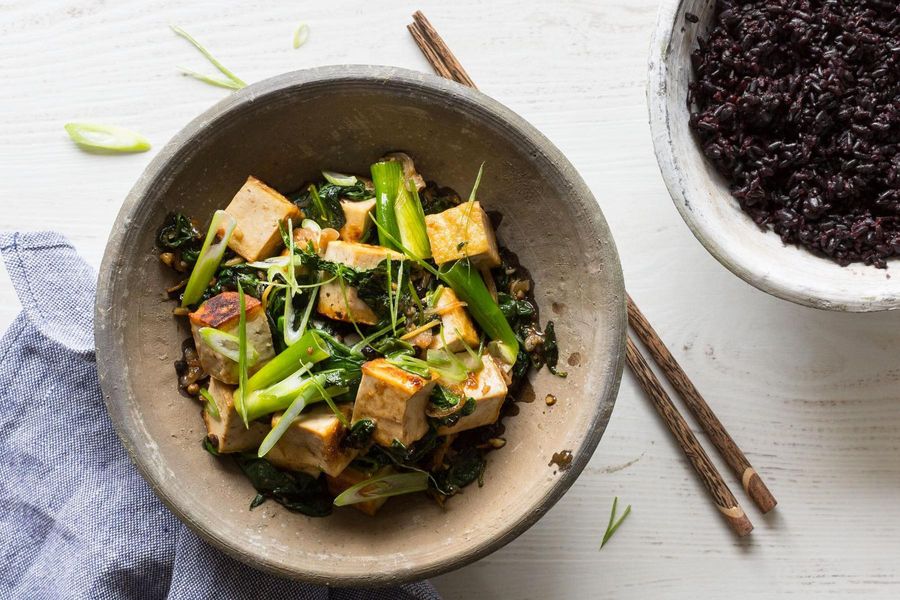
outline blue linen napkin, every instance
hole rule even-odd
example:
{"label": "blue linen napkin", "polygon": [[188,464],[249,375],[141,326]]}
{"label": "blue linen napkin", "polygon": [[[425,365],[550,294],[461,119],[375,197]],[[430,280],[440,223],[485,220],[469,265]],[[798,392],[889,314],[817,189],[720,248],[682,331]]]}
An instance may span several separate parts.
{"label": "blue linen napkin", "polygon": [[95,361],[92,327],[95,274],[63,236],[50,232],[33,233],[0,233],[0,248],[23,309],[0,341],[0,570],[0,598],[86,598],[106,600],[130,598],[214,599],[247,598],[440,600],[435,588],[428,581],[375,590],[329,589],[279,578],[245,566],[205,543],[171,514],[139,475],[116,436],[102,401]]}

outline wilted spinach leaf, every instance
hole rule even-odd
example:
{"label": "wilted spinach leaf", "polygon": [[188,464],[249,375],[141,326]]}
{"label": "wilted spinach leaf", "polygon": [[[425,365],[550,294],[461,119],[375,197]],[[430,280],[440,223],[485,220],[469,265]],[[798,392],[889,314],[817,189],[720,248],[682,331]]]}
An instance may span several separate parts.
{"label": "wilted spinach leaf", "polygon": [[197,244],[198,248],[202,245],[203,237],[202,233],[194,227],[192,221],[185,215],[181,213],[169,213],[166,218],[157,235],[157,245],[162,249],[173,251],[191,247]]}
{"label": "wilted spinach leaf", "polygon": [[557,370],[558,356],[558,345],[553,322],[549,320],[544,331],[544,341],[542,349],[544,361],[551,373],[560,377],[567,377],[567,372]]}
{"label": "wilted spinach leaf", "polygon": [[361,449],[365,447],[370,441],[375,429],[375,422],[370,419],[363,419],[358,421],[351,426],[350,430],[343,440],[343,445],[350,448]]}
{"label": "wilted spinach leaf", "polygon": [[259,493],[252,501],[251,508],[262,503],[259,496],[272,499],[291,510],[315,517],[326,516],[332,512],[332,499],[329,495],[323,481],[305,473],[283,471],[275,467],[265,460],[249,454],[239,454],[235,456],[237,463]]}
{"label": "wilted spinach leaf", "polygon": [[486,466],[486,462],[481,452],[474,448],[468,447],[448,460],[449,469],[434,473],[434,482],[438,491],[445,495],[452,495],[458,493],[461,488],[466,486],[477,480],[482,486],[482,478]]}
{"label": "wilted spinach leaf", "polygon": [[456,206],[460,204],[461,200],[456,192],[448,188],[439,188],[434,183],[429,182],[421,193],[420,198],[422,203],[423,211],[426,215],[439,213]]}

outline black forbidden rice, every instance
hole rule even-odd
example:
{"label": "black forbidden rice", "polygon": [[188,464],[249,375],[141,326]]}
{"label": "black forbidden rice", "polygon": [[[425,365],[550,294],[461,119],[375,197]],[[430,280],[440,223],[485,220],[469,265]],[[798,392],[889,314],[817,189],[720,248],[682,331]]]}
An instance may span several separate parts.
{"label": "black forbidden rice", "polygon": [[844,265],[855,261],[886,268],[886,259],[900,255],[900,0],[718,0],[711,29],[691,56],[695,77],[689,88],[690,122],[707,158],[730,183],[733,196],[760,227],[773,229],[785,243],[797,244]]}

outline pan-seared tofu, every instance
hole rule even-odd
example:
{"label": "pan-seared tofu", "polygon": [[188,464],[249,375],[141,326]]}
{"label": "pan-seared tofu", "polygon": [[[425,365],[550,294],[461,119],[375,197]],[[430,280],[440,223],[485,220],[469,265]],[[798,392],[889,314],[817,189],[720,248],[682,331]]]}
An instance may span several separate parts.
{"label": "pan-seared tofu", "polygon": [[[365,472],[352,466],[349,466],[337,476],[326,475],[327,486],[330,493],[336,496],[353,486],[372,477],[387,475],[395,472],[392,467],[387,466],[376,472],[371,474]],[[383,497],[349,505],[370,516],[374,516],[377,512],[387,501],[389,497]]]}
{"label": "pan-seared tofu", "polygon": [[371,221],[370,216],[374,210],[376,202],[375,198],[361,201],[342,200],[340,203],[346,220],[345,224],[340,229],[340,239],[349,242],[358,242],[365,237],[371,225]]}
{"label": "pan-seared tofu", "polygon": [[219,417],[213,417],[205,407],[203,417],[207,431],[207,437],[219,453],[229,453],[246,451],[257,448],[270,429],[266,424],[256,421],[249,423],[249,428],[245,427],[242,419],[235,409],[233,394],[235,387],[224,383],[214,378],[210,378],[208,388],[218,410]]}
{"label": "pan-seared tofu", "polygon": [[250,176],[224,211],[236,218],[237,226],[227,246],[250,262],[260,260],[275,255],[283,243],[278,225],[285,224],[290,217],[295,224],[299,224],[303,213],[297,207],[281,194],[254,177]]}
{"label": "pan-seared tofu", "polygon": [[470,348],[477,348],[479,344],[478,335],[471,320],[456,294],[449,288],[445,287],[441,292],[435,305],[435,309],[441,320],[443,335],[443,339],[439,335],[432,338],[431,348],[446,348],[452,352],[464,352],[466,343]]}
{"label": "pan-seared tofu", "polygon": [[[228,384],[238,384],[238,363],[214,350],[202,340],[199,332],[201,328],[211,327],[237,337],[240,312],[239,296],[237,292],[225,291],[207,300],[194,312],[189,315],[193,337],[201,365],[207,374]],[[248,347],[252,347],[258,354],[258,359],[247,368],[252,375],[275,355],[267,318],[259,300],[249,295],[245,295],[247,341]]]}
{"label": "pan-seared tofu", "polygon": [[425,414],[426,402],[436,382],[435,378],[426,379],[396,367],[383,358],[363,363],[362,370],[363,375],[357,395],[353,413],[353,422],[368,418],[375,420],[376,426],[372,440],[383,446],[390,446],[395,439],[405,445],[411,444],[424,436],[429,429]]}
{"label": "pan-seared tofu", "polygon": [[[368,305],[358,297],[357,290],[344,284],[343,288],[338,280],[321,286],[318,301],[318,312],[330,318],[342,321],[373,325],[378,323],[378,317]],[[342,263],[358,271],[370,270],[376,267],[389,256],[394,260],[402,260],[403,255],[382,247],[339,240],[329,243],[322,258],[333,262]]]}
{"label": "pan-seared tofu", "polygon": [[492,268],[501,264],[497,242],[490,220],[478,201],[466,202],[437,214],[426,215],[425,220],[433,258],[438,265],[467,257],[477,268]]}
{"label": "pan-seared tofu", "polygon": [[[355,457],[359,450],[340,447],[345,429],[338,418],[327,404],[321,402],[300,414],[266,456],[273,465],[290,470],[303,471],[317,476],[321,471],[333,476],[340,474]],[[349,419],[351,410],[348,404],[337,405]],[[276,413],[272,419],[272,427],[276,426],[283,413]]]}
{"label": "pan-seared tofu", "polygon": [[500,368],[492,357],[485,355],[482,359],[483,366],[482,370],[476,373],[471,373],[468,379],[454,390],[465,398],[475,398],[476,408],[472,414],[461,417],[457,423],[449,427],[438,427],[438,434],[443,435],[456,433],[493,423],[497,420],[508,390],[503,374]]}

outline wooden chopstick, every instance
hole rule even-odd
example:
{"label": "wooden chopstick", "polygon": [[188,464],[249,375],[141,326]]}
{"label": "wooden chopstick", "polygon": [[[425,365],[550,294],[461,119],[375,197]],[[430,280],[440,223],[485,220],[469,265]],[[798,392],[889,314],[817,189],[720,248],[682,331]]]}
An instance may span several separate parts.
{"label": "wooden chopstick", "polygon": [[[738,536],[748,535],[753,527],[743,510],[681,415],[629,336],[626,341],[626,359],[633,372],[674,435],[713,498],[716,505]],[[476,89],[475,84],[428,20],[420,10],[413,15],[414,22],[408,28],[416,43],[438,75]],[[642,340],[659,339],[629,295],[628,299],[629,317],[633,312],[641,317],[642,328],[632,325]],[[745,485],[753,499],[759,503],[749,489],[757,489],[756,480],[766,489],[758,475],[752,470]],[[738,448],[700,396],[696,394],[736,450]],[[690,383],[685,374],[678,368],[686,382]],[[745,463],[746,458],[737,450]],[[660,340],[657,345],[664,347]],[[671,363],[677,364],[672,357]]]}
{"label": "wooden chopstick", "polygon": [[759,475],[754,469],[728,432],[696,388],[630,296],[627,296],[627,310],[630,325],[675,389],[683,399],[713,443],[735,474],[739,477],[746,492],[761,511],[765,513],[773,509],[778,503]]}
{"label": "wooden chopstick", "polygon": [[642,387],[652,400],[657,411],[664,420],[712,497],[718,509],[738,536],[744,536],[752,532],[753,526],[686,422],[673,403],[629,335],[626,339],[626,359],[630,367],[637,377]]}

